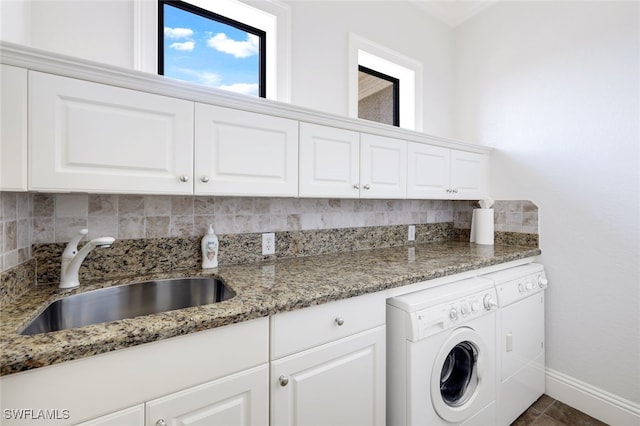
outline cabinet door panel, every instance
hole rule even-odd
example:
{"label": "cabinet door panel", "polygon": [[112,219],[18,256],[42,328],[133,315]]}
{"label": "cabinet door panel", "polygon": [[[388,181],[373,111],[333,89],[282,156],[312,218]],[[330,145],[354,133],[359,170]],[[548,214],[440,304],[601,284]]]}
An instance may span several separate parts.
{"label": "cabinet door panel", "polygon": [[145,408],[144,404],[139,404],[139,405],[115,412],[101,417],[77,424],[76,426],[144,426],[144,418]]}
{"label": "cabinet door panel", "polygon": [[[310,426],[319,425],[346,426],[371,425],[382,426],[385,422],[385,326],[377,328],[271,362],[271,405],[271,424],[280,426],[287,425]],[[280,376],[289,380],[283,387]]]}
{"label": "cabinet door panel", "polygon": [[434,199],[439,199],[448,198],[450,166],[450,149],[417,143],[408,142],[407,198]]}
{"label": "cabinet door panel", "polygon": [[357,132],[306,123],[300,123],[300,137],[299,148],[300,152],[299,173],[300,177],[299,196],[319,197],[357,198],[359,194],[358,186],[359,182],[359,146],[360,136]]}
{"label": "cabinet door panel", "polygon": [[365,198],[405,198],[406,194],[407,141],[367,134],[361,134],[360,188],[360,197]]}
{"label": "cabinet door panel", "polygon": [[191,194],[194,190],[191,182],[182,182],[179,176],[191,177],[193,168],[193,102],[186,101],[73,79],[34,72],[30,72],[30,188],[34,190],[46,190],[129,193],[164,193]]}
{"label": "cabinet door panel", "polygon": [[167,425],[184,426],[224,426],[231,425],[238,426],[261,425],[268,425],[268,399],[268,380],[269,372],[268,364],[249,370],[154,400],[146,403],[146,413],[147,425],[154,426],[162,418]]}
{"label": "cabinet door panel", "polygon": [[1,112],[0,121],[0,190],[17,191],[24,191],[28,190],[27,175],[27,104],[28,100],[27,89],[27,70],[2,64],[0,70],[0,108]]}
{"label": "cabinet door panel", "polygon": [[451,174],[450,174],[452,194],[452,198],[457,199],[465,199],[469,200],[485,198],[489,193],[489,178],[488,180],[489,170],[488,158],[486,155],[462,151],[452,150],[451,153]]}
{"label": "cabinet door panel", "polygon": [[196,149],[196,194],[208,195],[298,196],[298,121],[243,111],[196,103],[195,145]]}

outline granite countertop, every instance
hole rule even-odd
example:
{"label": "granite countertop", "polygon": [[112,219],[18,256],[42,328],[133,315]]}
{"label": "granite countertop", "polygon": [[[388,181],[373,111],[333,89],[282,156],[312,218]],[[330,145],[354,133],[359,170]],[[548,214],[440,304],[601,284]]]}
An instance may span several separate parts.
{"label": "granite countertop", "polygon": [[[538,248],[504,245],[482,246],[465,242],[447,241],[420,245],[358,251],[278,260],[274,262],[216,267],[211,273],[199,270],[131,278],[108,282],[83,282],[78,290],[65,291],[49,286],[36,287],[0,312],[0,375],[6,375],[142,344],[314,305],[393,288],[520,259],[532,257],[542,253]],[[17,334],[25,324],[39,313],[52,301],[67,295],[128,282],[160,278],[210,275],[221,277],[237,296],[224,302],[48,333],[26,336]]]}

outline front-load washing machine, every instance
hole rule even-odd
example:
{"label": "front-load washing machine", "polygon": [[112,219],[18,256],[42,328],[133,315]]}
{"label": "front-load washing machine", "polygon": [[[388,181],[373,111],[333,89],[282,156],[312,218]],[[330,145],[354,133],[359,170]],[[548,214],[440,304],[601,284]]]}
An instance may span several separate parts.
{"label": "front-load washing machine", "polygon": [[399,426],[468,425],[494,425],[496,421],[495,400],[495,367],[496,295],[492,281],[481,278],[473,278],[392,298],[387,301],[387,425]]}
{"label": "front-load washing machine", "polygon": [[482,276],[492,280],[495,284],[499,308],[497,314],[497,378],[496,385],[497,425],[506,426],[510,424],[545,392],[545,372],[544,291],[548,285],[542,264],[531,263]]}

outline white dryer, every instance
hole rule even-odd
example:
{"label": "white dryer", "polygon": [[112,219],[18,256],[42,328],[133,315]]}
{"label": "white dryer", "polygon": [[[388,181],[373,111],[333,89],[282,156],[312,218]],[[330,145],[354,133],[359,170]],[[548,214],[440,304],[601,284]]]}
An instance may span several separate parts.
{"label": "white dryer", "polygon": [[531,263],[482,276],[492,280],[495,284],[499,307],[497,314],[497,400],[498,426],[509,425],[545,392],[545,368],[544,293],[547,283],[543,265]]}
{"label": "white dryer", "polygon": [[496,421],[495,400],[495,326],[496,296],[492,281],[480,278],[472,278],[461,281],[389,299],[387,305],[387,424],[397,426],[470,425],[494,425]]}

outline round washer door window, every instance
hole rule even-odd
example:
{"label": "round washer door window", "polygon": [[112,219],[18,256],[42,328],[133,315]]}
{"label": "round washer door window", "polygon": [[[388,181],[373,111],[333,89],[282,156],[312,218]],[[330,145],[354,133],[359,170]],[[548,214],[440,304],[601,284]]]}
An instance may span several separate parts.
{"label": "round washer door window", "polygon": [[434,409],[441,418],[450,422],[460,422],[476,413],[478,404],[482,398],[478,398],[478,393],[483,391],[480,379],[485,367],[487,352],[480,336],[470,328],[462,327],[452,333],[442,347],[436,358],[431,379],[431,396]]}

